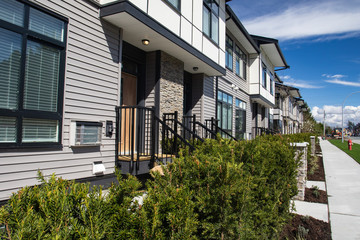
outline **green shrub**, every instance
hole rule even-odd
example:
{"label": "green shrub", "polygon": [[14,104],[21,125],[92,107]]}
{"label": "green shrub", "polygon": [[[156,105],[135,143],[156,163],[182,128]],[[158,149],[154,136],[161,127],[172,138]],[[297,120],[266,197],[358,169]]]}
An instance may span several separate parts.
{"label": "green shrub", "polygon": [[41,185],[32,187],[26,187],[20,190],[10,198],[8,204],[1,208],[0,215],[0,225],[6,225],[9,230],[0,232],[0,237],[11,237],[11,239],[103,239],[113,235],[122,235],[118,231],[121,226],[125,225],[123,231],[131,221],[131,214],[127,210],[132,198],[140,184],[133,176],[123,181],[120,174],[118,174],[120,184],[112,186],[105,197],[101,188],[95,187],[91,190],[88,184],[64,180],[53,175],[46,181],[40,172],[38,174]]}
{"label": "green shrub", "polygon": [[[47,180],[39,173],[42,185],[24,188],[12,196],[8,204],[0,209],[0,226],[5,226],[0,232],[0,238],[23,239],[274,239],[290,217],[290,199],[297,193],[296,180],[296,171],[297,163],[294,159],[294,148],[290,146],[288,138],[277,136],[264,136],[251,141],[233,141],[222,139],[208,140],[198,145],[196,150],[190,155],[186,149],[180,151],[180,156],[172,163],[163,168],[164,176],[154,172],[154,179],[147,181],[146,191],[139,191],[141,184],[135,177],[129,176],[124,178],[117,172],[118,184],[113,184],[105,195],[100,188],[90,189],[89,184],[77,183],[52,176]],[[133,198],[140,195],[145,196],[141,204]]]}

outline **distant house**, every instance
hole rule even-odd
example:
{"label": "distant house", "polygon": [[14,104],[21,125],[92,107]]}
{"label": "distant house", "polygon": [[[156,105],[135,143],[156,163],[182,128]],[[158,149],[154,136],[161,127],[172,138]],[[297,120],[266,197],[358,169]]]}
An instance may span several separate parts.
{"label": "distant house", "polygon": [[300,133],[303,125],[303,111],[302,106],[305,104],[301,97],[299,89],[279,83],[276,83],[276,106],[274,110],[274,130],[279,133],[283,134],[287,134]]}
{"label": "distant house", "polygon": [[273,120],[273,115],[271,111],[275,106],[275,70],[283,70],[289,68],[289,67],[278,44],[278,40],[259,36],[253,36],[252,37],[255,41],[261,52],[259,56],[254,56],[250,59],[251,63],[250,74],[258,77],[251,78],[250,83],[250,93],[252,104],[252,117],[253,135],[256,136],[271,131]]}

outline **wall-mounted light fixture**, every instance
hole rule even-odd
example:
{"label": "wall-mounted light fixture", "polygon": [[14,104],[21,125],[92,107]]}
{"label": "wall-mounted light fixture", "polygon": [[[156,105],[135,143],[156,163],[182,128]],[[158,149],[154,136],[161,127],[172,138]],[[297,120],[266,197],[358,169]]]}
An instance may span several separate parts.
{"label": "wall-mounted light fixture", "polygon": [[149,45],[150,41],[147,39],[142,39],[142,44],[145,45]]}
{"label": "wall-mounted light fixture", "polygon": [[195,71],[198,71],[198,67],[193,67],[194,72]]}

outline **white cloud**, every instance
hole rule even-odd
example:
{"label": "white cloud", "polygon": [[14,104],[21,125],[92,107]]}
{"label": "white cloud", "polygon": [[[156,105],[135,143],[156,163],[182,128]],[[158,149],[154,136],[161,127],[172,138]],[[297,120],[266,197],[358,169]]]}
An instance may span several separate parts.
{"label": "white cloud", "polygon": [[[323,122],[324,114],[324,109],[326,114],[325,121],[326,125],[333,127],[341,127],[342,123],[342,111],[341,106],[335,106],[325,105],[321,108],[316,106],[312,108],[311,112],[316,121],[321,122]],[[348,122],[349,121],[353,122],[356,124],[360,122],[360,106],[345,106],[344,109],[344,127],[346,127]]]}
{"label": "white cloud", "polygon": [[314,85],[306,81],[300,80],[295,79],[288,75],[284,75],[286,76],[280,76],[280,78],[284,83],[285,85],[294,87],[299,88],[313,89],[324,88],[321,86]]}
{"label": "white cloud", "polygon": [[326,82],[336,84],[343,85],[347,86],[360,87],[360,81],[356,82],[354,82],[342,80],[342,78],[346,78],[348,76],[339,74],[332,75],[326,74],[322,74],[322,76],[328,78],[324,81]]}
{"label": "white cloud", "polygon": [[333,79],[335,80],[326,80],[326,82],[331,83],[342,85],[348,86],[359,87],[360,87],[360,82],[353,82],[345,81],[337,79]]}
{"label": "white cloud", "polygon": [[272,13],[257,17],[254,19],[244,21],[244,25],[250,33],[285,40],[321,36],[338,34],[340,36],[334,36],[337,38],[342,38],[347,35],[349,37],[358,36],[357,32],[360,32],[360,2],[356,0],[336,1],[308,1],[291,6],[279,13]]}

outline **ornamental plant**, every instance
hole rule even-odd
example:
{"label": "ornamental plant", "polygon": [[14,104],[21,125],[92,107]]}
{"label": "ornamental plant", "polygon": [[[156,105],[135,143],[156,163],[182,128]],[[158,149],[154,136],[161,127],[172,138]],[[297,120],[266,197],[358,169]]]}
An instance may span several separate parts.
{"label": "ornamental plant", "polygon": [[7,204],[0,209],[0,238],[10,239],[276,239],[283,226],[290,218],[290,199],[297,193],[296,176],[297,160],[287,137],[275,136],[263,136],[251,141],[232,141],[223,139],[209,140],[198,144],[196,150],[189,154],[188,148],[181,150],[178,157],[170,164],[163,166],[163,175],[154,172],[153,179],[148,181],[145,188],[133,175],[124,177],[117,171],[118,183],[112,185],[105,195],[100,187],[90,188],[89,184],[64,180],[53,175],[47,179],[39,172],[40,185],[32,187],[25,187],[12,196]]}

